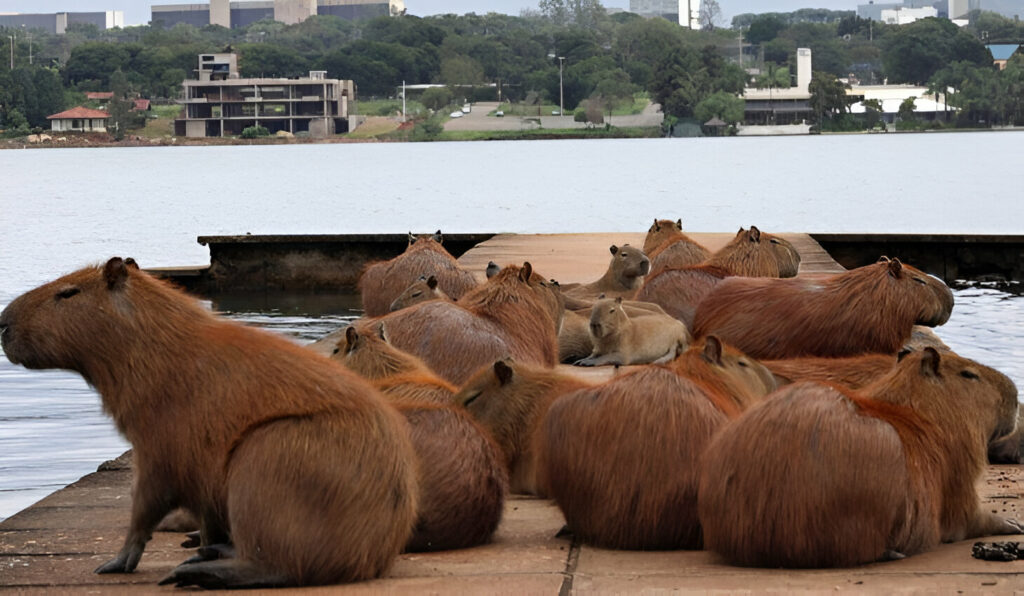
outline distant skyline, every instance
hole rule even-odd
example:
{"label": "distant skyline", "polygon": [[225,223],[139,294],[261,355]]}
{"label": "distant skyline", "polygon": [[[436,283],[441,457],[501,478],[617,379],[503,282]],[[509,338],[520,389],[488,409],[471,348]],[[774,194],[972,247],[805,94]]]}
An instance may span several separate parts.
{"label": "distant skyline", "polygon": [[[150,8],[152,4],[188,3],[188,0],[168,0],[164,2],[141,2],[137,0],[0,0],[0,12],[40,13],[67,12],[85,12],[115,10],[123,11],[126,25],[146,24],[151,18]],[[495,12],[517,15],[524,9],[537,9],[538,0],[491,0],[484,2],[469,0],[405,0],[409,14],[420,16],[449,13],[462,14],[473,12],[480,14]],[[857,5],[867,1],[851,0],[718,0],[723,13],[723,25],[728,26],[736,14],[755,12],[787,12],[803,8],[825,8],[835,10],[856,10]],[[629,0],[601,0],[607,8],[628,9]]]}

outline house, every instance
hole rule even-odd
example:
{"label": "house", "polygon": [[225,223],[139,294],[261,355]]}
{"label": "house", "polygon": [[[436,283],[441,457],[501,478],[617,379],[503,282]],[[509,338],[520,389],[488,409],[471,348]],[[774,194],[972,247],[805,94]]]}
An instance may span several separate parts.
{"label": "house", "polygon": [[150,111],[151,107],[151,101],[148,99],[143,99],[133,99],[133,106],[130,111]]}
{"label": "house", "polygon": [[109,101],[113,98],[113,92],[107,91],[109,92],[86,92],[86,98],[89,100],[102,101],[100,102]]}
{"label": "house", "polygon": [[47,119],[51,121],[51,130],[55,132],[106,132],[106,123],[110,115],[106,111],[90,109],[82,106],[78,106],[69,110],[48,116]]}
{"label": "house", "polygon": [[222,54],[204,54],[199,56],[199,80],[184,80],[185,114],[175,122],[176,134],[191,137],[216,137],[230,135],[240,135],[245,128],[261,125],[273,134],[282,131],[320,137],[348,131],[350,110],[354,108],[355,85],[352,80],[326,79],[326,71],[311,71],[308,78],[293,79],[273,78],[240,78],[237,69],[237,55],[226,53]]}
{"label": "house", "polygon": [[856,85],[847,90],[847,96],[858,101],[850,105],[850,113],[855,114],[864,114],[867,110],[863,102],[876,99],[881,107],[881,120],[887,123],[892,123],[896,121],[900,107],[907,98],[914,98],[914,112],[916,117],[922,120],[929,120],[944,119],[947,113],[957,111],[957,109],[947,105],[945,96],[941,94],[933,94],[925,87],[909,85]]}
{"label": "house", "polygon": [[1001,70],[1005,69],[1008,61],[1014,54],[1020,51],[1021,44],[992,44],[985,47],[992,53],[994,64]]}

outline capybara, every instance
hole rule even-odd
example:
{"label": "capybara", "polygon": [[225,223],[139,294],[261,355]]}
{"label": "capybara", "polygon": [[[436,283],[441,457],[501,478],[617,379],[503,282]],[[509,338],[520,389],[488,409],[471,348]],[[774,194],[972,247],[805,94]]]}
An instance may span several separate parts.
{"label": "capybara", "polygon": [[988,450],[988,458],[990,463],[999,464],[1017,464],[1021,463],[1024,452],[1024,409],[1018,413],[1018,423],[1016,429],[1011,433],[1003,437],[995,438],[989,443]]}
{"label": "capybara", "polygon": [[456,388],[436,375],[421,359],[397,349],[387,342],[384,325],[379,324],[376,333],[360,334],[354,326],[349,326],[338,341],[333,358],[339,361],[352,371],[367,379],[384,394],[392,398],[400,398],[421,403],[452,404]]}
{"label": "capybara", "polygon": [[631,316],[624,310],[622,297],[597,301],[591,309],[590,336],[594,347],[591,355],[575,363],[582,366],[646,364],[671,360],[683,352],[689,344],[690,336],[684,324],[666,314],[649,313],[642,316]]}
{"label": "capybara", "polygon": [[705,546],[734,564],[768,567],[844,567],[923,552],[938,544],[989,535],[1022,533],[1022,525],[982,510],[974,487],[985,466],[986,439],[1013,431],[1017,418],[1017,392],[1011,381],[999,372],[953,354],[929,349],[908,355],[884,377],[858,392],[833,385],[805,382],[787,386],[751,408],[720,432],[704,452],[699,498],[700,519],[705,533]]}
{"label": "capybara", "polygon": [[376,333],[360,334],[351,325],[338,343],[338,352],[333,356],[353,371],[370,380],[409,421],[414,448],[419,458],[420,498],[417,523],[406,549],[412,551],[442,550],[468,547],[487,542],[500,521],[507,484],[507,471],[497,446],[484,430],[460,407],[454,407],[455,388],[439,378],[418,358],[402,352],[388,343],[384,327],[380,324]]}
{"label": "capybara", "polygon": [[390,260],[371,263],[366,266],[357,284],[366,316],[373,317],[388,314],[391,303],[409,286],[421,276],[435,275],[442,291],[453,299],[457,299],[476,286],[477,282],[472,273],[462,268],[454,257],[443,248],[441,232],[439,231],[432,236],[409,236],[410,243],[405,252]]}
{"label": "capybara", "polygon": [[711,253],[704,247],[682,232],[681,219],[674,222],[667,220],[656,220],[648,231],[643,248],[644,252],[651,261],[650,275],[667,268],[677,268],[698,265],[710,257]]}
{"label": "capybara", "polygon": [[650,262],[647,256],[640,250],[626,244],[621,247],[613,245],[609,248],[612,258],[608,268],[601,278],[593,282],[565,289],[567,296],[592,300],[602,294],[609,298],[620,297],[631,299],[641,287],[643,278],[650,270]]}
{"label": "capybara", "polygon": [[552,366],[558,363],[558,334],[564,310],[561,294],[557,286],[533,271],[529,262],[520,267],[508,265],[492,278],[454,303],[435,301],[421,303],[376,319],[355,323],[361,333],[382,321],[386,326],[389,342],[399,349],[419,357],[437,374],[449,382],[458,385],[464,382],[480,368],[502,358],[510,356],[521,362]]}
{"label": "capybara", "polygon": [[[539,482],[541,489],[554,499],[563,513],[570,529],[584,542],[606,548],[635,549],[697,549],[702,545],[696,507],[699,456],[713,435],[729,420],[726,410],[738,400],[731,396],[717,395],[708,385],[675,373],[670,366],[649,365],[634,372],[623,374],[601,385],[563,395],[552,403],[537,435]],[[731,367],[717,367],[703,376],[733,373]],[[770,375],[764,370],[765,392],[774,388]],[[692,367],[708,361],[693,357]],[[703,344],[687,351],[704,350]]]}
{"label": "capybara", "polygon": [[720,282],[697,307],[692,330],[694,337],[714,334],[753,357],[761,359],[777,359],[807,356],[839,357],[870,353],[895,354],[910,337],[914,324],[936,326],[945,323],[952,311],[953,295],[944,283],[914,268],[883,257],[878,263],[862,267],[820,280],[753,278],[730,277]]}
{"label": "capybara", "polygon": [[19,296],[0,315],[3,348],[11,362],[29,367],[77,370],[99,392],[104,406],[133,448],[134,468],[130,529],[119,555],[96,570],[100,573],[134,571],[154,527],[168,511],[180,505],[199,515],[203,545],[233,542],[237,557],[179,565],[165,582],[216,588],[324,584],[367,579],[383,575],[409,538],[415,521],[418,490],[416,463],[407,423],[370,385],[341,366],[277,336],[215,317],[191,298],[115,256],[104,265],[84,268]]}
{"label": "capybara", "polygon": [[392,302],[388,310],[393,312],[420,302],[439,299],[444,300],[450,300],[452,299],[439,288],[439,283],[435,275],[430,275],[430,277],[422,276],[415,281]]}
{"label": "capybara", "polygon": [[470,414],[482,424],[502,449],[508,469],[511,492],[545,496],[537,484],[537,457],[534,445],[536,432],[551,403],[559,396],[592,385],[576,376],[559,372],[554,369],[526,365],[505,359],[483,368],[461,388],[455,398],[456,402],[463,404]]}
{"label": "capybara", "polygon": [[688,329],[693,329],[694,315],[699,304],[716,285],[731,274],[721,267],[698,265],[692,267],[664,269],[649,276],[636,296],[636,300],[658,304],[664,311],[685,324]]}
{"label": "capybara", "polygon": [[762,232],[754,225],[748,230],[740,228],[735,237],[725,246],[710,256],[703,264],[720,267],[737,276],[756,277],[795,277],[799,268],[800,256],[791,243],[777,236]]}
{"label": "capybara", "polygon": [[[590,320],[593,303],[589,301],[567,299],[563,322],[558,336],[559,350],[559,361],[565,363],[574,363],[591,355],[594,347],[590,329]],[[622,309],[631,317],[651,314],[666,315],[665,311],[658,305],[651,303],[635,301],[622,301]],[[571,301],[577,310],[568,309]],[[598,299],[604,299],[603,295]]]}
{"label": "capybara", "polygon": [[708,336],[692,343],[689,349],[668,364],[668,369],[701,385],[717,407],[730,418],[734,418],[745,409],[776,389],[778,385],[776,378],[766,366],[714,336]]}

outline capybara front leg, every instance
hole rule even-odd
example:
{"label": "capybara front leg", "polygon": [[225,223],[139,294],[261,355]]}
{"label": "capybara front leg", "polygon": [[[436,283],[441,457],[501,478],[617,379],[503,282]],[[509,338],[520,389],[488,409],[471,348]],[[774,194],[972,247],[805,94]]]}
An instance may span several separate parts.
{"label": "capybara front leg", "polygon": [[234,546],[230,544],[215,544],[198,547],[197,554],[183,562],[183,564],[197,563],[199,562],[234,558],[236,553]]}
{"label": "capybara front leg", "polygon": [[150,540],[153,529],[173,507],[167,496],[160,489],[160,485],[140,473],[137,465],[136,470],[140,475],[133,488],[131,521],[129,531],[121,550],[115,558],[95,569],[96,574],[115,573],[129,573],[134,571],[138,564],[146,544]]}
{"label": "capybara front leg", "polygon": [[971,538],[994,535],[1007,535],[1024,534],[1024,523],[1016,520],[1003,518],[989,512],[979,512],[968,531],[966,538]]}
{"label": "capybara front leg", "polygon": [[177,567],[166,577],[159,582],[160,585],[174,584],[178,587],[197,586],[207,589],[248,588],[266,588],[287,586],[294,583],[285,575],[261,569],[254,563],[238,559],[223,559],[219,560],[184,564]]}

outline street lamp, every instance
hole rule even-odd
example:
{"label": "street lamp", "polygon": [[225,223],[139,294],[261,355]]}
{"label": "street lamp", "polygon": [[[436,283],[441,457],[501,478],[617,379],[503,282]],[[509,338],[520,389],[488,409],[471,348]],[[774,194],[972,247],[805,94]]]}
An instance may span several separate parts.
{"label": "street lamp", "polygon": [[[560,92],[559,115],[560,116],[564,115],[564,99],[563,76],[563,64],[566,57],[558,56],[559,64],[559,82]],[[555,58],[556,54],[548,54],[548,58]]]}
{"label": "street lamp", "polygon": [[8,35],[10,42],[10,69],[13,70],[14,66],[14,35]]}

